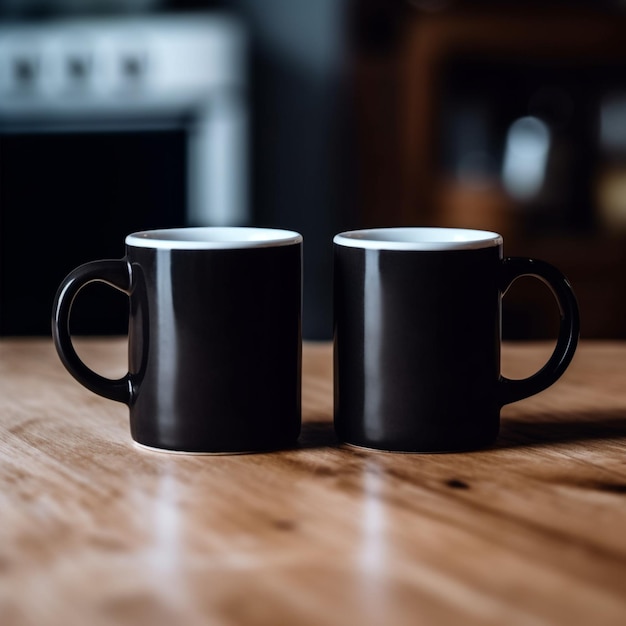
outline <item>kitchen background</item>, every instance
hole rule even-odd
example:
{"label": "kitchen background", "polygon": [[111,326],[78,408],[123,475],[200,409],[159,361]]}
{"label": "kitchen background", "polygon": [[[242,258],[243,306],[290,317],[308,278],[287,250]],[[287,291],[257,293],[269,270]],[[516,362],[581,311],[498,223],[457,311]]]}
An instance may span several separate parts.
{"label": "kitchen background", "polygon": [[[138,229],[198,224],[274,226],[299,230],[304,236],[304,338],[329,340],[332,335],[332,234],[347,228],[401,225],[463,226],[496,230],[505,236],[505,254],[540,257],[555,264],[568,275],[580,300],[583,338],[626,338],[626,2],[498,2],[417,0],[0,0],[0,335],[48,334],[53,293],[64,274],[80,263],[97,258],[122,257],[124,235]],[[520,279],[504,299],[503,334],[506,339],[554,338],[559,314],[546,287],[529,279]],[[78,298],[72,320],[76,334],[126,333],[126,297],[95,283]]]}

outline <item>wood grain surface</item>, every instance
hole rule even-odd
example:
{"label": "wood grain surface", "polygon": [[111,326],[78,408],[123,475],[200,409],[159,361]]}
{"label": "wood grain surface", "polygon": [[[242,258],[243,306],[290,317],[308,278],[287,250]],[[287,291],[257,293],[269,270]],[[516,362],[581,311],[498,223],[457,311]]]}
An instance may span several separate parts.
{"label": "wood grain surface", "polygon": [[[183,456],[140,450],[131,443],[126,407],[87,392],[66,373],[48,339],[3,339],[0,343],[0,618],[1,626],[196,625],[288,626],[353,625],[626,625],[626,343],[583,342],[567,374],[548,391],[503,409],[502,434],[494,448],[472,453],[429,455],[393,454],[338,446],[332,428],[332,351],[330,344],[304,343],[303,432],[298,448],[274,453],[224,456]],[[78,352],[103,375],[116,376],[125,372],[125,339],[77,340]],[[503,368],[508,376],[524,376],[539,366],[551,347],[548,343],[504,345]]]}

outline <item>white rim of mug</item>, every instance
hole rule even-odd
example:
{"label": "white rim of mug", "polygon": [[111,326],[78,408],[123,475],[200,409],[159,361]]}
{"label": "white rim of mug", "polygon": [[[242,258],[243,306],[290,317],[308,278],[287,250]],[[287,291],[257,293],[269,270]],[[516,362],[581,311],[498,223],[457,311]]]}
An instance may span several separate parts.
{"label": "white rim of mug", "polygon": [[347,231],[335,235],[333,241],[336,245],[364,249],[413,251],[429,251],[466,250],[496,247],[503,243],[502,235],[491,231],[445,227],[385,227]]}
{"label": "white rim of mug", "polygon": [[190,227],[159,229],[140,231],[128,235],[125,240],[126,245],[134,247],[175,250],[208,250],[258,248],[285,246],[301,243],[303,239],[301,234],[290,230],[254,227]]}

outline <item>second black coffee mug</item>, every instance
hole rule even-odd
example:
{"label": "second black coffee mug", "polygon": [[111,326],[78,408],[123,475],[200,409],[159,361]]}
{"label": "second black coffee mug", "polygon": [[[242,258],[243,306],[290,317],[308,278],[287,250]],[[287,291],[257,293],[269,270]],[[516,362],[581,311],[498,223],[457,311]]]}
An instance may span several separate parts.
{"label": "second black coffee mug", "polygon": [[[334,238],[334,424],[339,439],[346,443],[379,450],[413,452],[445,452],[477,449],[492,445],[498,436],[501,407],[546,389],[564,373],[576,350],[579,333],[579,310],[570,283],[560,271],[546,262],[528,258],[503,258],[503,242],[500,234],[485,231],[447,228],[386,228],[343,232]],[[555,296],[561,312],[560,331],[554,352],[542,370],[524,380],[509,380],[500,373],[501,329],[501,299],[516,277],[535,276],[547,284]]]}
{"label": "second black coffee mug", "polygon": [[[301,425],[301,379],[302,235],[292,231],[263,228],[189,228],[142,231],[127,236],[125,258],[92,261],[75,269],[61,282],[54,303],[52,331],[58,354],[69,372],[90,391],[129,406],[131,436],[141,446],[175,452],[198,453],[227,453],[271,450],[295,444]],[[102,377],[84,364],[73,347],[70,326],[71,306],[79,291],[91,281],[101,281],[129,295],[129,372],[118,381]]]}

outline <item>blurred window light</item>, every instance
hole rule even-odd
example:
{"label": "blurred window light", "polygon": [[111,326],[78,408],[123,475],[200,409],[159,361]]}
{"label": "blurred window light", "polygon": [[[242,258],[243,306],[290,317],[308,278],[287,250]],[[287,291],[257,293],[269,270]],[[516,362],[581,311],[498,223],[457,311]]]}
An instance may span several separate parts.
{"label": "blurred window light", "polygon": [[507,132],[502,175],[504,185],[509,194],[518,201],[529,201],[539,193],[544,183],[551,139],[549,129],[546,124],[536,117],[528,116],[519,118],[512,123]]}

